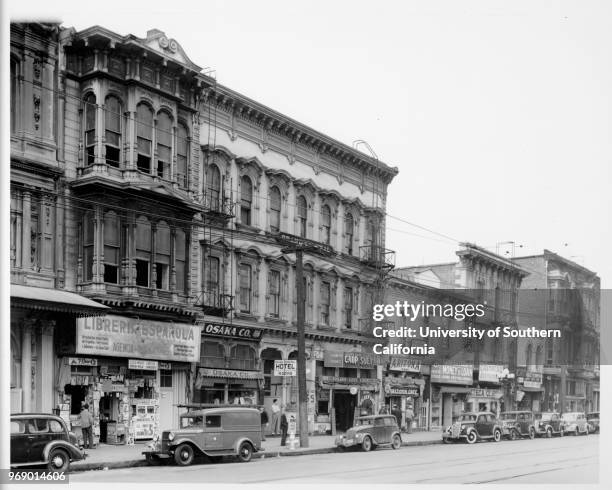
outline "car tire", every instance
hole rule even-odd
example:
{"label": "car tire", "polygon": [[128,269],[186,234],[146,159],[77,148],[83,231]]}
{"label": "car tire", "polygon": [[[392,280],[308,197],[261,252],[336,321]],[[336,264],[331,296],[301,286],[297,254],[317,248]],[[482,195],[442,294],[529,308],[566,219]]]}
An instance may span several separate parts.
{"label": "car tire", "polygon": [[[553,432],[552,427],[548,427],[546,430],[546,437],[548,438],[552,438]],[[562,430],[561,432],[561,436],[563,434]]]}
{"label": "car tire", "polygon": [[391,442],[392,448],[396,450],[400,448],[402,443],[401,438],[402,437],[398,434],[395,434],[392,439],[392,444]]}
{"label": "car tire", "polygon": [[477,435],[475,430],[473,430],[467,433],[466,441],[469,443],[467,444],[474,444],[477,440]]}
{"label": "car tire", "polygon": [[532,426],[529,430],[529,438],[531,439],[535,439],[535,434],[536,436],[535,430]]}
{"label": "car tire", "polygon": [[148,454],[145,457],[148,464],[153,466],[157,466],[161,464],[162,462],[158,455]]}
{"label": "car tire", "polygon": [[579,435],[579,431],[577,427],[574,432],[574,436],[578,436]]}
{"label": "car tire", "polygon": [[190,444],[184,443],[178,446],[175,450],[174,455],[174,459],[177,465],[182,466],[186,466],[191,465],[193,461],[195,456],[193,447]]}
{"label": "car tire", "polygon": [[516,440],[518,438],[518,434],[516,430],[512,429],[511,428],[510,435],[510,439],[512,440]]}
{"label": "car tire", "polygon": [[493,434],[493,438],[495,442],[500,442],[502,437],[502,435],[501,430],[497,429],[495,429]]}
{"label": "car tire", "polygon": [[373,444],[372,439],[368,436],[366,436],[363,440],[361,445],[364,452],[368,452],[373,448]]}
{"label": "car tire", "polygon": [[53,472],[65,472],[69,469],[70,460],[69,455],[66,450],[59,448],[55,448],[50,451],[47,466],[48,471]]}
{"label": "car tire", "polygon": [[252,458],[253,453],[253,449],[252,445],[248,442],[243,442],[240,446],[238,452],[238,459],[242,462],[249,462]]}

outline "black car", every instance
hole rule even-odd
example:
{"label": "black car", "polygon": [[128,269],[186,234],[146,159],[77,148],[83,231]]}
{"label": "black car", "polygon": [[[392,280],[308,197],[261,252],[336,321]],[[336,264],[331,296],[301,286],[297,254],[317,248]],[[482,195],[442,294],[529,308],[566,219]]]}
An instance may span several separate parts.
{"label": "black car", "polygon": [[64,420],[57,416],[41,413],[11,414],[11,468],[39,466],[46,466],[49,471],[64,472],[68,470],[70,462],[84,459],[86,455],[77,445],[76,435],[69,431]]}
{"label": "black car", "polygon": [[502,427],[503,435],[512,440],[523,437],[529,437],[530,439],[534,439],[536,435],[534,412],[528,411],[508,411],[501,414]]}
{"label": "black car", "polygon": [[559,413],[553,412],[543,412],[534,414],[535,418],[535,423],[536,435],[551,438],[553,435],[564,436],[564,423]]}
{"label": "black car", "polygon": [[600,429],[600,412],[589,412],[591,413],[587,413],[587,422],[589,426],[589,432],[594,433],[599,433]]}
{"label": "black car", "polygon": [[443,443],[457,442],[463,440],[467,441],[467,443],[472,444],[479,440],[492,440],[498,443],[502,438],[502,428],[500,422],[492,412],[468,412],[462,414],[456,421],[443,432]]}

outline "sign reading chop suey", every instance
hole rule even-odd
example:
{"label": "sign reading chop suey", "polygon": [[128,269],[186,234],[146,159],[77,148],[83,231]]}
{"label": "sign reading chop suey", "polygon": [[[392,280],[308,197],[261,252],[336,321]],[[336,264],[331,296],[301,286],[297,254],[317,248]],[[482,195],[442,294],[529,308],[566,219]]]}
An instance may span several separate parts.
{"label": "sign reading chop suey", "polygon": [[80,354],[164,360],[190,362],[198,362],[200,355],[201,327],[196,325],[169,323],[110,315],[103,317],[77,318],[77,332],[76,353]]}

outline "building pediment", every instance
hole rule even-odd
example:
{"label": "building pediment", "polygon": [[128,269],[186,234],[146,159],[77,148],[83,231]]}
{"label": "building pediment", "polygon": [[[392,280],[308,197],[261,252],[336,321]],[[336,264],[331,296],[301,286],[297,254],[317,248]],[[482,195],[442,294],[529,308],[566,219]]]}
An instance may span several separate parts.
{"label": "building pediment", "polygon": [[188,57],[183,49],[175,39],[169,37],[163,32],[157,29],[152,29],[147,32],[147,38],[139,40],[147,48],[155,51],[166,58],[169,58],[176,62],[187,66],[195,71],[200,72],[201,68],[193,63]]}

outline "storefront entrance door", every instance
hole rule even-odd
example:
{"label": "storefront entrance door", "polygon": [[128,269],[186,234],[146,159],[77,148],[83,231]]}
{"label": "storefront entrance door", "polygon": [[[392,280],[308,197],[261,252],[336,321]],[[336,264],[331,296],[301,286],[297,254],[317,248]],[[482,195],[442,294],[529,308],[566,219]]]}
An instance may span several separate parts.
{"label": "storefront entrance door", "polygon": [[354,414],[357,403],[357,395],[352,395],[347,391],[335,391],[333,395],[334,399],[334,404],[336,419],[336,430],[341,431],[345,431],[353,425]]}
{"label": "storefront entrance door", "polygon": [[178,426],[178,420],[174,420],[174,401],[172,388],[160,388],[160,404],[159,408],[160,418],[160,430],[166,430]]}

